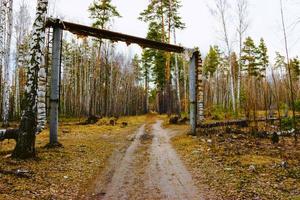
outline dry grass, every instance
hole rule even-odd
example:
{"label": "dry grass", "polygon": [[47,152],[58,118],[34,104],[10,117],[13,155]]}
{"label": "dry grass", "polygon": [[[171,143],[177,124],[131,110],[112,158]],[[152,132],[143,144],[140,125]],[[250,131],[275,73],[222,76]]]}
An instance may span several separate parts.
{"label": "dry grass", "polygon": [[[182,134],[173,139],[174,146],[192,172],[196,181],[200,187],[208,186],[209,190],[216,194],[217,199],[226,199],[230,200],[239,199],[265,199],[274,200],[272,199],[285,200],[291,199],[293,200],[300,199],[300,146],[294,146],[293,138],[286,138],[277,145],[273,145],[270,139],[261,139],[246,135],[224,134],[205,136],[201,136],[197,138]],[[286,162],[287,166],[282,166],[282,162]],[[187,125],[184,129],[188,129]]]}
{"label": "dry grass", "polygon": [[77,194],[84,191],[97,174],[101,173],[101,171],[114,150],[119,147],[128,143],[127,137],[132,134],[137,127],[146,121],[145,116],[133,117],[121,118],[118,122],[127,121],[129,126],[122,129],[120,124],[113,126],[104,125],[100,126],[98,125],[80,126],[75,124],[77,119],[68,120],[64,119],[59,129],[59,141],[63,144],[63,148],[51,149],[42,148],[48,143],[48,130],[45,130],[42,134],[37,137],[37,149],[38,155],[35,159],[23,161],[17,161],[4,157],[10,153],[14,146],[12,141],[6,141],[1,143],[0,150],[0,169],[9,170],[14,170],[18,169],[27,170],[33,174],[30,178],[21,178],[11,175],[6,175],[0,174],[0,199],[8,199],[12,200],[17,199],[76,199]]}

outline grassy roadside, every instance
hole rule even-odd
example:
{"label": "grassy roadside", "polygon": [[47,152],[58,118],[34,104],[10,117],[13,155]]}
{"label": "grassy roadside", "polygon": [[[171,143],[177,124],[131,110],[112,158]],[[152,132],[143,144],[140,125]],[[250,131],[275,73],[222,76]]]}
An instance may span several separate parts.
{"label": "grassy roadside", "polygon": [[[284,200],[300,200],[300,144],[296,148],[293,143],[293,138],[286,138],[277,145],[273,145],[269,139],[260,139],[249,136],[233,134],[222,134],[211,136],[201,136],[197,138],[182,134],[175,137],[172,141],[175,148],[192,172],[193,176],[199,187],[207,186],[210,193],[214,193],[217,199],[235,200],[236,199],[250,199],[269,200],[273,199]],[[180,128],[172,125],[173,129],[177,129],[184,133],[188,126],[181,126]]]}
{"label": "grassy roadside", "polygon": [[29,178],[22,178],[11,175],[0,174],[0,199],[8,199],[12,200],[17,199],[75,199],[79,192],[84,191],[87,186],[93,179],[95,175],[100,173],[109,158],[115,149],[129,142],[127,139],[129,135],[132,135],[137,127],[145,122],[146,116],[140,116],[138,117],[131,117],[121,118],[117,121],[121,123],[124,121],[128,122],[128,127],[122,128],[120,124],[114,126],[110,126],[101,124],[97,125],[82,126],[78,125],[71,120],[63,121],[60,126],[59,131],[59,141],[63,144],[64,148],[52,149],[42,148],[48,143],[48,130],[45,130],[42,134],[37,137],[37,149],[38,155],[35,159],[24,161],[18,161],[10,159],[5,156],[10,153],[14,146],[12,141],[5,141],[0,144],[0,169],[5,170],[14,170],[19,169],[28,171],[31,175]]}

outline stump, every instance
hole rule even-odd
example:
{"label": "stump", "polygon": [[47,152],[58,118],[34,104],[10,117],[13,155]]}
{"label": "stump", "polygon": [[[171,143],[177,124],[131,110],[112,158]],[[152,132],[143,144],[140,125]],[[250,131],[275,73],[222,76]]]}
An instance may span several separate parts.
{"label": "stump", "polygon": [[169,120],[169,123],[172,124],[178,124],[179,118],[178,116],[173,116],[175,117],[171,117]]}
{"label": "stump", "polygon": [[90,115],[92,116],[89,116],[87,120],[83,123],[81,124],[83,125],[87,125],[96,124],[102,117],[94,115]]}

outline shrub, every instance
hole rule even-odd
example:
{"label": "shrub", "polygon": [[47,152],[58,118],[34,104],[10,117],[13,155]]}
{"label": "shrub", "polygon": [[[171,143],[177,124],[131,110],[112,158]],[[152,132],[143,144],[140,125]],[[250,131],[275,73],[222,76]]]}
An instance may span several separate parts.
{"label": "shrub", "polygon": [[282,129],[287,130],[289,130],[293,128],[293,118],[289,117],[285,118],[284,117],[281,121],[281,125]]}
{"label": "shrub", "polygon": [[295,110],[298,112],[300,112],[300,100],[296,100],[298,101],[295,101]]}
{"label": "shrub", "polygon": [[213,106],[211,115],[213,120],[221,120],[225,119],[225,114],[226,112],[222,106],[216,105],[217,106]]}

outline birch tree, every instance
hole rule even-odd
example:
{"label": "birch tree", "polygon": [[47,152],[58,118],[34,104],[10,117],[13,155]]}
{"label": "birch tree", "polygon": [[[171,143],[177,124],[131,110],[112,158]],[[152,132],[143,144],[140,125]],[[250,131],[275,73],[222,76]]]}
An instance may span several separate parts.
{"label": "birch tree", "polygon": [[[284,15],[283,4],[282,0],[280,0],[280,6],[281,22],[283,34],[284,40],[284,44],[286,56],[287,69],[288,81],[289,84],[288,85],[290,94],[289,94],[291,102],[293,117],[293,128],[296,128],[296,123],[295,106],[295,101],[293,84],[292,75],[291,73],[290,60],[288,46],[288,41],[286,29],[285,20]],[[295,133],[295,140],[297,140],[297,136]]]}
{"label": "birch tree", "polygon": [[229,76],[230,80],[229,83],[232,107],[233,111],[236,112],[236,102],[234,86],[233,71],[230,60],[230,58],[232,51],[230,37],[229,32],[228,19],[230,6],[227,0],[216,0],[214,1],[215,5],[215,9],[211,9],[212,14],[220,21],[222,32],[222,38],[225,45],[226,53],[228,55],[226,55],[229,67]]}
{"label": "birch tree", "polygon": [[14,100],[15,98],[14,107],[15,107],[14,112],[16,117],[19,118],[20,114],[20,103],[21,97],[20,80],[20,76],[22,69],[24,70],[26,63],[26,40],[29,34],[30,18],[30,16],[27,5],[23,0],[16,14],[15,21],[15,26],[14,26],[16,34],[16,59],[15,80],[15,93]]}
{"label": "birch tree", "polygon": [[[3,89],[2,81],[3,75],[3,66],[4,62],[5,48],[6,24],[6,8],[4,0],[0,0],[0,86],[1,84],[0,90],[0,94],[4,94],[2,93]],[[0,98],[1,105],[0,106],[2,109],[2,102],[3,98]]]}
{"label": "birch tree", "polygon": [[244,36],[249,26],[249,22],[247,18],[248,16],[248,0],[237,0],[237,17],[238,21],[237,26],[237,30],[239,42],[239,66],[238,71],[237,90],[237,106],[238,110],[240,106],[241,86],[241,80],[242,76],[241,71],[242,64],[241,61]]}
{"label": "birch tree", "polygon": [[36,17],[33,26],[32,35],[30,45],[30,54],[29,59],[30,61],[28,69],[26,86],[25,93],[24,103],[25,107],[23,111],[19,129],[15,130],[5,130],[0,131],[0,140],[9,139],[16,139],[16,146],[13,152],[13,157],[23,159],[32,157],[36,155],[35,147],[35,143],[36,135],[41,129],[37,126],[38,118],[37,120],[38,107],[37,103],[38,99],[38,75],[40,75],[39,71],[42,64],[43,54],[44,41],[45,37],[45,25],[47,12],[48,0],[38,0],[37,3]]}
{"label": "birch tree", "polygon": [[7,127],[9,126],[8,122],[9,112],[9,97],[10,89],[9,82],[10,60],[11,56],[10,52],[11,48],[11,44],[13,25],[13,0],[7,0],[2,2],[1,10],[2,20],[2,28],[4,37],[3,44],[4,42],[2,55],[3,55],[2,59],[3,67],[3,97],[2,104],[3,102],[2,108],[3,110],[2,115],[3,123],[3,127]]}

